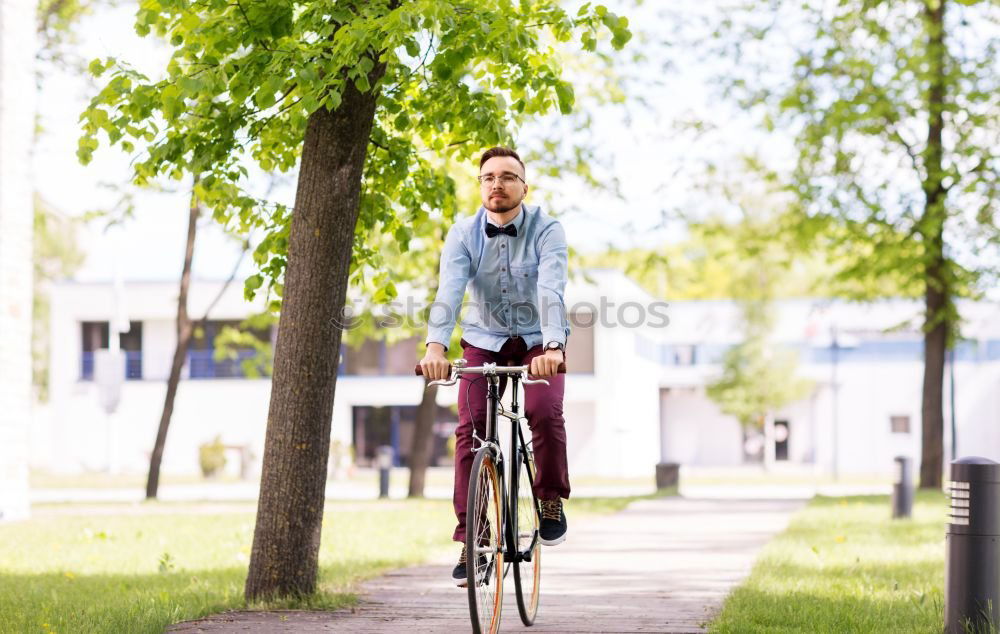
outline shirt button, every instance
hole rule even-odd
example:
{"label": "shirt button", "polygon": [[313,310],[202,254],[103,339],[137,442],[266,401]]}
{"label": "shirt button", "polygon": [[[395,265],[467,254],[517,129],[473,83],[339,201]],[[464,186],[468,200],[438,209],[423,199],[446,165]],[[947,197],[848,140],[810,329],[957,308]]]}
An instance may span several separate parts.
{"label": "shirt button", "polygon": [[502,289],[501,293],[502,291],[502,293],[506,293],[506,289]]}
{"label": "shirt button", "polygon": [[501,272],[506,272],[506,268],[502,267],[501,270]]}
{"label": "shirt button", "polygon": [[503,242],[500,246],[501,248],[505,248],[506,245]]}

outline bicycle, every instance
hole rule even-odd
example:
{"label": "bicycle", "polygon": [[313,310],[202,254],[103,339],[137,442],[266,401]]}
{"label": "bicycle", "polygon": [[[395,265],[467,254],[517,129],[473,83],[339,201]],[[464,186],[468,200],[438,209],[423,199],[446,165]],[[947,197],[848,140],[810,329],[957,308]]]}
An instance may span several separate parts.
{"label": "bicycle", "polygon": [[[473,427],[473,439],[479,441],[470,475],[466,527],[468,596],[473,632],[492,634],[499,631],[503,594],[503,581],[512,566],[516,598],[521,621],[527,626],[533,625],[538,609],[541,566],[539,529],[540,517],[539,502],[533,491],[535,468],[532,448],[525,442],[521,424],[528,420],[519,415],[518,385],[549,384],[545,379],[529,379],[529,366],[499,366],[495,363],[466,367],[464,358],[453,362],[448,380],[431,381],[429,385],[454,386],[463,375],[481,375],[487,380],[487,410],[485,438],[478,438]],[[497,429],[499,415],[511,420],[511,434],[508,458],[501,447]],[[499,385],[501,376],[507,376],[512,382],[511,406],[508,411],[500,401]],[[565,364],[561,364],[557,372],[565,374]],[[422,376],[422,368],[417,364],[415,373]]]}

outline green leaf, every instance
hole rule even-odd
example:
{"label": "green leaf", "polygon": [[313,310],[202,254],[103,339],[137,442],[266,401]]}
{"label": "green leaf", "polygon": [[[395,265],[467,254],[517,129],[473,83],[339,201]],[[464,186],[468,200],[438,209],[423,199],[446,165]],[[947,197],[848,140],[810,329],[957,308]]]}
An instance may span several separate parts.
{"label": "green leaf", "polygon": [[277,100],[276,93],[278,93],[284,82],[283,77],[271,75],[264,82],[254,97],[254,101],[257,106],[262,109],[267,109],[274,105]]}
{"label": "green leaf", "polygon": [[305,112],[310,114],[319,108],[320,102],[316,95],[313,93],[309,93],[303,97],[300,103],[300,106]]}
{"label": "green leaf", "polygon": [[263,284],[263,277],[259,274],[250,275],[245,281],[244,288],[244,293],[245,299],[249,301],[253,299],[257,291]]}
{"label": "green leaf", "polygon": [[90,62],[88,69],[91,74],[95,77],[99,77],[106,71],[106,67],[102,65],[100,59],[95,59]]}
{"label": "green leaf", "polygon": [[574,91],[572,85],[566,82],[559,82],[555,86],[560,112],[565,115],[569,114],[572,112],[575,101]]}
{"label": "green leaf", "polygon": [[326,107],[328,111],[332,111],[337,109],[340,105],[341,101],[341,94],[331,89],[328,93],[324,101]]}

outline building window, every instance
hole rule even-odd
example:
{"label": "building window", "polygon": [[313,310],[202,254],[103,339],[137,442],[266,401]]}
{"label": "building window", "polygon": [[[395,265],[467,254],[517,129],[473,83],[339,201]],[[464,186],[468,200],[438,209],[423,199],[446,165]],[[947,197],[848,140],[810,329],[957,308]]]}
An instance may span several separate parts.
{"label": "building window", "polygon": [[[232,328],[252,335],[261,342],[273,344],[270,327],[261,329],[249,329],[242,327],[242,322],[235,320],[208,320],[195,322],[195,328],[188,345],[187,360],[190,379],[246,378],[246,364],[253,363],[258,357],[258,352],[254,347],[238,348],[227,348],[228,354],[222,358],[215,358],[216,339],[224,328]],[[268,368],[262,363],[256,367],[257,376],[269,376]]]}
{"label": "building window", "polygon": [[569,319],[572,331],[566,344],[566,357],[567,373],[593,374],[595,366],[595,326],[597,319],[597,313],[582,311],[578,311],[570,314]]}
{"label": "building window", "polygon": [[688,366],[696,364],[696,350],[694,345],[677,345],[673,347],[673,357],[674,365],[681,366]]}
{"label": "building window", "polygon": [[[103,322],[81,322],[81,341],[82,345],[81,356],[81,380],[89,381],[94,379],[94,354],[96,350],[110,348],[109,322]],[[125,354],[126,360],[125,379],[130,380],[137,380],[142,379],[142,321],[132,321],[128,332],[119,334],[119,342],[120,348]]]}
{"label": "building window", "polygon": [[910,417],[902,415],[890,416],[890,425],[892,433],[909,434],[910,432]]}
{"label": "building window", "polygon": [[385,354],[384,342],[377,340],[369,339],[356,346],[342,345],[343,369],[345,374],[361,376],[376,376],[384,374]]}
{"label": "building window", "polygon": [[790,428],[789,421],[785,420],[775,420],[774,425],[775,461],[789,461],[789,444]]}
{"label": "building window", "polygon": [[422,352],[418,346],[423,340],[420,336],[415,336],[389,344],[382,340],[369,339],[356,346],[341,345],[341,374],[360,376],[413,376],[414,368]]}
{"label": "building window", "polygon": [[395,376],[413,376],[416,363],[423,353],[422,347],[423,337],[415,336],[387,345],[386,353],[385,374]]}
{"label": "building window", "polygon": [[[359,466],[374,466],[377,447],[384,445],[394,447],[395,466],[410,466],[410,456],[416,424],[417,406],[408,405],[379,407],[371,406],[353,406],[352,440],[355,451],[355,464]],[[432,431],[432,452],[430,465],[442,466],[453,464],[453,457],[448,450],[448,441],[457,426],[457,412],[451,408],[437,406]]]}

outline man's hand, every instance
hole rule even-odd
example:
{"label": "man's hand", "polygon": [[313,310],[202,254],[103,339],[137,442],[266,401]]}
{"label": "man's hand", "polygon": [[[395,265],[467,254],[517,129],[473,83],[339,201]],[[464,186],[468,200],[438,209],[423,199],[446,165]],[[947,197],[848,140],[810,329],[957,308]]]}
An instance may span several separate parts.
{"label": "man's hand", "polygon": [[533,358],[530,364],[529,374],[538,377],[548,377],[557,375],[558,366],[564,362],[564,355],[562,351],[556,349],[554,350],[546,350],[544,354]]}
{"label": "man's hand", "polygon": [[427,344],[425,356],[419,362],[424,376],[431,380],[443,380],[449,378],[450,374],[450,364],[445,355],[445,349],[443,345],[434,342]]}

